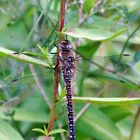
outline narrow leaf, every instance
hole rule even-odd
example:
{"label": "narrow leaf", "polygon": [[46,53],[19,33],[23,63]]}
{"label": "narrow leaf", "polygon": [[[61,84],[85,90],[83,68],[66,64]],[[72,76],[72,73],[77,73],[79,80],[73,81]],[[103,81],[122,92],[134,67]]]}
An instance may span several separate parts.
{"label": "narrow leaf", "polygon": [[[134,105],[138,104],[136,105],[140,104],[140,98],[122,98],[124,97],[120,98],[118,97],[114,98],[116,97],[112,98],[99,98],[85,97],[73,97],[73,101],[76,102],[81,102],[90,103],[104,105]],[[64,99],[66,100],[65,97]]]}
{"label": "narrow leaf", "polygon": [[64,129],[55,129],[53,130],[48,134],[51,135],[59,133],[66,132],[66,130]]}
{"label": "narrow leaf", "polygon": [[[76,130],[78,131],[78,135],[79,133],[81,134],[88,137],[97,139],[102,140],[124,140],[124,138],[123,136],[117,127],[111,120],[109,117],[108,117],[103,113],[99,110],[93,106],[90,106],[86,112],[80,117],[76,123]],[[81,110],[77,109],[80,107],[78,106],[79,107],[75,109],[79,111]]]}
{"label": "narrow leaf", "polygon": [[83,38],[91,40],[98,41],[108,40],[114,38],[119,35],[126,31],[126,29],[123,29],[117,32],[118,33],[109,32],[101,30],[96,29],[80,28],[70,28],[68,29],[61,33],[63,33],[69,35],[75,38]]}
{"label": "narrow leaf", "polygon": [[43,130],[39,128],[35,128],[31,130],[33,131],[40,132],[41,133],[47,136],[48,136],[48,132]]}
{"label": "narrow leaf", "polygon": [[43,48],[38,44],[37,45],[37,46],[44,55],[45,53],[45,52]]}
{"label": "narrow leaf", "polygon": [[0,55],[3,56],[9,56],[7,57],[11,58],[24,62],[35,64],[41,65],[45,67],[51,67],[49,63],[48,61],[48,63],[45,61],[34,58],[33,57],[22,54],[20,54],[14,51],[1,47],[0,48]]}

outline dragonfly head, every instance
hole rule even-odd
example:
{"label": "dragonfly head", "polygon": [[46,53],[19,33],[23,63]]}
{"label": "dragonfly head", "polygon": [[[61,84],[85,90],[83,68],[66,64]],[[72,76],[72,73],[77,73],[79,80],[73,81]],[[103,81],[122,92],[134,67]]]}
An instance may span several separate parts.
{"label": "dragonfly head", "polygon": [[73,46],[72,48],[72,45],[69,40],[64,40],[62,41],[61,41],[59,45],[59,49],[63,51],[67,51],[72,50]]}

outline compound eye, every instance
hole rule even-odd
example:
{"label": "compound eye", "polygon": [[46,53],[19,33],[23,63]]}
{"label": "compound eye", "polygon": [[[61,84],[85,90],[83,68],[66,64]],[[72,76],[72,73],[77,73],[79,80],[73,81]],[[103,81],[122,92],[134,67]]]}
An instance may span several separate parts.
{"label": "compound eye", "polygon": [[69,49],[72,49],[72,45],[69,43],[68,42]]}

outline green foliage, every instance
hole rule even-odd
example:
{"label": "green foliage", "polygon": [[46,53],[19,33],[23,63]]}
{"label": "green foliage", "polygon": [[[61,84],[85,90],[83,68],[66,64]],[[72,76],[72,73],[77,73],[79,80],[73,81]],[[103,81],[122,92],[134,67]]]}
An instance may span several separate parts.
{"label": "green foliage", "polygon": [[[50,67],[50,69],[52,64],[49,63],[51,63],[50,58],[47,57],[47,55],[46,55],[47,59],[45,59],[49,62],[45,62],[45,61],[34,58],[27,55],[21,54],[17,52],[9,50],[5,48],[0,47],[0,52],[1,56],[9,56],[7,57],[11,58],[21,61],[29,63],[41,65],[45,67],[46,66]],[[25,52],[28,53],[30,55],[36,56],[36,53],[33,53],[29,52],[31,53]]]}
{"label": "green foliage", "polygon": [[96,2],[95,0],[85,0],[83,6],[83,12],[88,14],[89,12],[90,14],[91,9],[92,9]]}
{"label": "green foliage", "polygon": [[105,105],[130,105],[133,104],[131,105],[135,104],[139,104],[140,103],[140,99],[138,98],[98,98],[84,97],[73,97],[73,100],[77,102],[84,102],[96,104]]}
{"label": "green foliage", "polygon": [[84,29],[78,28],[70,28],[63,32],[64,34],[77,38],[83,38],[95,41],[99,41],[108,40],[113,38],[121,34],[125,31],[127,30],[125,29],[123,29],[117,32],[118,33],[113,33],[100,30],[94,29],[82,28]]}
{"label": "green foliage", "polygon": [[0,128],[0,136],[1,140],[9,140],[13,139],[18,140],[24,140],[20,134],[11,126],[6,122],[2,120],[0,120],[0,125],[1,123]]}
{"label": "green foliage", "polygon": [[[81,116],[77,122],[77,123],[76,127],[79,134],[83,136],[84,135],[92,137],[96,137],[97,139],[106,140],[112,140],[114,138],[117,140],[124,140],[124,138],[122,134],[120,132],[116,125],[112,122],[110,118],[108,117],[103,113],[99,110],[92,106],[90,106],[85,113]],[[82,128],[81,126],[82,124]],[[88,132],[87,130],[88,128]]]}
{"label": "green foliage", "polygon": [[102,107],[100,109],[102,112],[108,116],[109,116],[109,119],[110,117],[112,121],[117,122],[121,121],[123,119],[128,117],[129,116],[134,114],[136,110],[136,107],[132,106],[128,105],[130,106],[120,106],[122,105],[118,106],[117,103],[115,107],[115,104],[113,107],[113,105]]}
{"label": "green foliage", "polygon": [[[49,133],[46,127],[42,127],[43,125],[48,126],[50,118],[50,112],[53,99],[54,79],[53,74],[53,70],[56,64],[56,55],[49,52],[56,53],[56,49],[55,45],[58,45],[59,39],[67,35],[67,39],[71,41],[76,54],[75,75],[72,85],[73,92],[75,96],[73,97],[75,113],[77,119],[77,114],[81,114],[75,123],[76,133],[76,140],[90,140],[94,139],[101,140],[140,140],[140,126],[136,126],[135,122],[139,124],[136,113],[140,110],[138,106],[140,104],[139,91],[140,64],[139,66],[140,54],[139,47],[140,43],[139,20],[140,22],[139,11],[140,5],[138,0],[131,1],[131,0],[126,1],[122,0],[114,1],[109,0],[104,1],[88,0],[80,1],[68,0],[65,12],[65,23],[62,32],[58,31],[60,8],[60,1],[54,0],[43,0],[39,1],[35,0],[29,1],[28,0],[22,1],[17,0],[9,1],[2,0],[0,3],[0,87],[0,140],[29,140],[35,138],[43,140],[49,137],[58,140],[62,140],[62,134],[67,140],[67,135],[64,131],[68,130],[67,123],[67,116],[65,102],[65,86],[62,78],[60,79],[59,90],[59,98],[56,103],[57,109],[55,119],[54,128]],[[121,56],[121,52],[129,54],[127,57]],[[88,103],[91,104],[85,109]]]}
{"label": "green foliage", "polygon": [[48,131],[46,127],[47,126],[44,126],[44,130],[43,130],[39,128],[34,128],[33,131],[36,131],[41,133],[47,136],[52,135],[63,132],[67,131],[63,129],[55,129],[49,132]]}

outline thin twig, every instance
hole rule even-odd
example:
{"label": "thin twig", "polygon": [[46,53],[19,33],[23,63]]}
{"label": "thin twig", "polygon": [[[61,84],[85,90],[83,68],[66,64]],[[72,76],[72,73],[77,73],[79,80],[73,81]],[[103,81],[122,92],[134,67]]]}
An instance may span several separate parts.
{"label": "thin twig", "polygon": [[[76,122],[87,110],[91,104],[92,103],[86,103],[85,105],[79,112],[75,117],[74,121]],[[97,93],[96,97],[100,97],[103,93],[102,91],[104,91],[105,91],[107,87],[106,87],[102,89],[103,90],[99,92],[100,93]]]}
{"label": "thin twig", "polygon": [[[36,72],[35,71],[34,67],[31,63],[29,66],[32,73],[33,77],[40,92],[39,92],[48,105],[50,109],[51,104],[47,95],[47,93],[45,93],[45,91],[41,83],[41,82],[37,76]],[[36,75],[36,76],[35,77],[35,75]]]}
{"label": "thin twig", "polygon": [[129,41],[137,31],[140,27],[140,23],[136,28],[135,30],[134,28],[134,30],[128,37],[126,41],[123,46],[123,48],[120,55],[118,59],[118,63],[120,61],[123,55],[126,48],[128,47]]}
{"label": "thin twig", "polygon": [[90,103],[87,103],[80,111],[75,117],[74,122],[76,122],[84,113],[88,108],[90,105]]}
{"label": "thin twig", "polygon": [[93,15],[98,11],[98,7],[101,7],[103,4],[104,0],[98,0],[100,1],[97,0],[95,6],[93,6],[93,7],[90,11],[88,15],[84,16],[82,21],[80,22],[79,26],[81,26]]}

